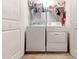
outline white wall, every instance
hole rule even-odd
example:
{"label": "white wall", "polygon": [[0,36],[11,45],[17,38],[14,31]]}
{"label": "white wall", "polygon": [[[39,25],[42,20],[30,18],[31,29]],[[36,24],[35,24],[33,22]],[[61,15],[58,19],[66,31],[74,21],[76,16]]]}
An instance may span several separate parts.
{"label": "white wall", "polygon": [[30,25],[29,24],[30,19],[28,18],[30,18],[29,13],[28,0],[22,0],[23,9],[22,7],[23,13],[24,24],[24,28],[26,31],[26,27]]}
{"label": "white wall", "polygon": [[66,2],[65,6],[66,14],[66,24],[65,22],[66,29],[69,33],[70,30],[70,24],[71,26],[70,21],[70,9],[71,5],[70,4],[70,0],[65,0]]}
{"label": "white wall", "polygon": [[65,0],[66,2],[66,25],[65,23],[68,33],[69,31],[70,37],[69,41],[71,42],[69,42],[70,48],[69,46],[70,50],[70,54],[76,58],[77,58],[77,44],[76,46],[77,42],[77,9],[76,11],[77,7],[76,9],[77,5],[76,7],[77,1],[75,0]]}
{"label": "white wall", "polygon": [[76,59],[77,57],[77,1],[75,0],[69,0],[71,1],[70,4],[71,5],[70,8],[70,21],[71,19],[70,25],[71,23],[70,30],[70,51],[71,55],[75,57]]}

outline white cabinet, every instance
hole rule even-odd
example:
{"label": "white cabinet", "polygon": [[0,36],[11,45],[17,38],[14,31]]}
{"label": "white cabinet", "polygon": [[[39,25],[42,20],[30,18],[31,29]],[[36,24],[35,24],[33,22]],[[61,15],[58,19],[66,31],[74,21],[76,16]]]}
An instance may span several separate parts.
{"label": "white cabinet", "polygon": [[[64,27],[47,27],[47,34],[46,34],[46,32],[45,32],[45,27],[41,27],[40,25],[38,28],[37,26],[32,26],[27,28],[27,31],[26,31],[26,51],[45,51],[45,50],[47,51],[50,52],[51,50],[52,52],[61,52],[62,51],[62,52],[67,52],[67,34]],[[47,38],[47,40],[45,38]],[[47,35],[45,36],[45,35]],[[46,49],[47,48],[47,50]],[[47,36],[47,37],[46,36]],[[45,45],[46,44],[46,45]]]}
{"label": "white cabinet", "polygon": [[45,27],[41,27],[40,25],[40,27],[36,27],[36,25],[34,28],[34,26],[32,27],[28,27],[26,33],[26,51],[45,51]]}
{"label": "white cabinet", "polygon": [[62,43],[66,42],[66,36],[65,38],[66,34],[65,32],[48,32],[47,35],[47,42],[51,43],[49,42],[54,43]]}
{"label": "white cabinet", "polygon": [[[66,52],[67,50],[67,34],[65,30],[65,28],[59,27],[61,28],[57,27],[58,28],[54,27],[48,27],[47,32],[47,51],[54,51],[52,52],[56,51],[54,52],[58,51],[62,51]],[[54,29],[55,29],[55,30],[54,31]]]}
{"label": "white cabinet", "polygon": [[48,43],[47,46],[47,51],[51,52],[51,51],[55,52],[59,52],[64,51],[62,52],[67,51],[67,44],[63,43]]}

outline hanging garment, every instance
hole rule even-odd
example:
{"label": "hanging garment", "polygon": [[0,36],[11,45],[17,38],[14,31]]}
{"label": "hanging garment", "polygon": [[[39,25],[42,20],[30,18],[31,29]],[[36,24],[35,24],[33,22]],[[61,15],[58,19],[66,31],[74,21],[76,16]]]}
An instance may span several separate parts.
{"label": "hanging garment", "polygon": [[38,11],[37,12],[37,8],[34,8],[34,16],[36,16]]}
{"label": "hanging garment", "polygon": [[32,16],[34,13],[34,9],[31,10]]}
{"label": "hanging garment", "polygon": [[60,15],[60,12],[58,8],[57,10],[57,15],[61,16]]}
{"label": "hanging garment", "polygon": [[58,22],[57,14],[57,10],[55,5],[53,8],[53,16],[56,22],[57,20]]}
{"label": "hanging garment", "polygon": [[64,25],[65,21],[65,14],[63,10],[61,13],[61,19],[62,27]]}
{"label": "hanging garment", "polygon": [[34,8],[34,2],[32,2],[32,8]]}
{"label": "hanging garment", "polygon": [[34,8],[37,8],[37,5],[36,7],[37,3],[34,3]]}
{"label": "hanging garment", "polygon": [[57,15],[58,21],[61,21],[61,16]]}

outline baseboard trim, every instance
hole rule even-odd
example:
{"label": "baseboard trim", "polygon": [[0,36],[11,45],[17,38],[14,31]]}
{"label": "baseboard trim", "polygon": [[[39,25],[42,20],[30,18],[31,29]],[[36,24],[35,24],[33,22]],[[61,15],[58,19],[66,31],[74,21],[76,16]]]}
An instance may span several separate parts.
{"label": "baseboard trim", "polygon": [[69,52],[63,51],[58,51],[60,52],[56,51],[25,51],[25,54],[48,54],[57,53],[61,54],[59,53],[67,53]]}

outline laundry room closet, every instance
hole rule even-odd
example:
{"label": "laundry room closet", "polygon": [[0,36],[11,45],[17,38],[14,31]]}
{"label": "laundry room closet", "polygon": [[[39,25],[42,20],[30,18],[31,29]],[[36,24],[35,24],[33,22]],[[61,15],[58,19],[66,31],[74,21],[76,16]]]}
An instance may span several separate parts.
{"label": "laundry room closet", "polygon": [[26,30],[26,52],[32,52],[30,51],[35,52],[67,52],[68,50],[68,44],[67,33],[68,35],[66,24],[67,19],[66,18],[66,8],[65,4],[66,6],[66,1],[64,0],[51,0],[47,1],[47,0],[46,1],[42,0],[28,0],[28,8],[29,12],[28,10],[29,14],[28,21],[29,22],[27,27]]}

